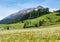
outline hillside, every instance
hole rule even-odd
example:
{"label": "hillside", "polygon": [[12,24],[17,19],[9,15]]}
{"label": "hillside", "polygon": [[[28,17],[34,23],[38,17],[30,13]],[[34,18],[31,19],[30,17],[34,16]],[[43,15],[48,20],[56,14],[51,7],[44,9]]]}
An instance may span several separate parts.
{"label": "hillside", "polygon": [[[22,22],[14,23],[14,24],[0,24],[0,27],[3,27],[3,29],[8,29],[9,30],[9,29],[35,28],[36,27],[37,28],[38,27],[52,26],[52,25],[59,26],[60,25],[60,15],[59,15],[59,12],[52,12],[52,13],[49,13],[33,19],[28,19],[23,21],[23,23]],[[9,28],[9,29],[8,28]]]}
{"label": "hillside", "polygon": [[[49,13],[49,8],[45,8],[41,9],[39,7],[36,11],[35,7],[34,10],[25,14],[25,15],[20,18],[16,18],[11,20],[11,21],[6,22],[5,24],[11,24],[15,23],[22,22],[25,20],[37,18],[41,16]],[[7,20],[6,19],[6,21],[7,21]]]}
{"label": "hillside", "polygon": [[[33,10],[27,13],[23,16],[21,18],[17,18],[10,20],[11,21],[6,20],[5,24],[0,24],[0,27],[4,29],[9,29],[7,30],[11,29],[13,29],[20,28],[18,29],[25,28],[32,28],[33,26],[33,28],[37,27],[46,26],[54,25],[60,23],[60,10],[59,10],[52,12],[49,11],[49,8],[44,8],[40,6],[37,7],[32,9]],[[28,10],[24,10],[20,12],[25,13],[23,11],[27,12],[27,11],[31,9],[26,9]],[[18,15],[19,14],[12,14],[14,15],[10,15],[14,17]],[[8,19],[10,17],[9,15]],[[4,18],[3,20],[5,21]],[[40,10],[40,8],[41,8],[41,9]],[[37,9],[37,10],[36,11],[36,9]],[[21,14],[19,16],[22,14],[18,13]],[[12,17],[11,16],[11,18],[12,18]],[[2,22],[3,22],[3,21],[2,20]],[[7,21],[8,21],[8,22],[7,23]]]}
{"label": "hillside", "polygon": [[55,23],[59,23],[60,21],[60,17],[58,12],[53,12],[48,14],[47,14],[34,19],[30,19],[25,21],[24,24],[26,28],[29,27],[36,27],[45,26],[48,25],[46,26],[50,25],[54,25]]}
{"label": "hillside", "polygon": [[[37,7],[24,9],[14,13],[10,15],[5,17],[5,18],[0,21],[0,24],[5,24],[16,19],[17,19],[18,23],[22,17],[28,13],[34,10],[42,9],[45,8],[41,6],[37,6]],[[13,23],[15,23],[14,21]]]}

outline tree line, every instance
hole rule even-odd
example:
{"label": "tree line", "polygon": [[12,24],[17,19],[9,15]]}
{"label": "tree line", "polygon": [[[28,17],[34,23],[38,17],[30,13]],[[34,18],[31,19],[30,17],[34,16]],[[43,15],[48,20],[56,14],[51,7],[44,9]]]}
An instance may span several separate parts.
{"label": "tree line", "polygon": [[20,18],[16,18],[6,23],[8,24],[20,22],[24,22],[22,21],[29,19],[33,19],[41,16],[49,13],[49,8],[44,8],[42,9],[34,10],[28,13],[27,12],[25,16],[24,14],[24,16]]}

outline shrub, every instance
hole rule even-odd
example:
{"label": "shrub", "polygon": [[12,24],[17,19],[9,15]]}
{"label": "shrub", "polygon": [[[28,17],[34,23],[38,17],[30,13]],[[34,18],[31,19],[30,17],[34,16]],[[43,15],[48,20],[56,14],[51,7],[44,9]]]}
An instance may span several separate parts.
{"label": "shrub", "polygon": [[31,27],[31,22],[32,21],[28,20],[24,22],[24,28],[28,28]]}
{"label": "shrub", "polygon": [[60,19],[59,19],[55,22],[60,22]]}
{"label": "shrub", "polygon": [[7,30],[9,30],[9,26],[7,26]]}

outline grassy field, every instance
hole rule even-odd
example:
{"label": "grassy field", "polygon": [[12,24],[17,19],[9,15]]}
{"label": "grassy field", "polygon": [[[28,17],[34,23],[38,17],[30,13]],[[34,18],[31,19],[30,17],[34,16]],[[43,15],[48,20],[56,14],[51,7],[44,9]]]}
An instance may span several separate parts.
{"label": "grassy field", "polygon": [[12,30],[6,30],[0,31],[0,42],[60,42],[60,27],[51,27],[47,28],[35,28],[31,29],[31,28],[26,29],[22,29]]}
{"label": "grassy field", "polygon": [[15,24],[0,24],[0,30],[3,29],[3,30],[7,30],[8,26],[10,29],[22,29],[24,24],[22,23],[17,23]]}

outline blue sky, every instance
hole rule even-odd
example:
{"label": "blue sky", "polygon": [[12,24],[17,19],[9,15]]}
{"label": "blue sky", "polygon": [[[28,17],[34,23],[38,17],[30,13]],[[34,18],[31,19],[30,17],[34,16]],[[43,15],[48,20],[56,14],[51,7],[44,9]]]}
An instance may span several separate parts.
{"label": "blue sky", "polygon": [[51,10],[54,9],[60,9],[60,0],[0,0],[0,20],[11,14],[16,12],[20,10],[32,7],[37,7],[35,6],[41,5],[41,6],[50,8]]}

